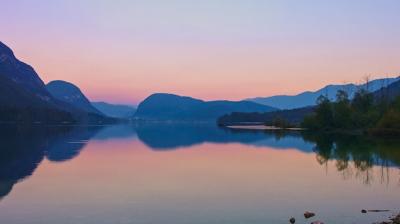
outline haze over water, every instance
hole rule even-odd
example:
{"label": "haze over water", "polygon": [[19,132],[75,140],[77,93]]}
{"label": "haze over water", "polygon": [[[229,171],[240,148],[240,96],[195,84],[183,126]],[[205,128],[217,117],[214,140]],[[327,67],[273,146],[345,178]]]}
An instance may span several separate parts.
{"label": "haze over water", "polygon": [[211,125],[136,125],[138,126],[82,127],[20,128],[12,128],[2,132],[2,142],[4,149],[0,166],[0,223],[18,224],[55,223],[169,223],[173,224],[188,223],[287,223],[290,217],[295,216],[298,223],[310,223],[301,216],[308,210],[318,213],[314,220],[320,219],[328,223],[370,223],[387,218],[391,213],[375,213],[361,214],[361,209],[397,209],[400,198],[400,166],[399,143],[394,141],[382,141],[355,137],[307,135],[295,132],[279,133],[222,129]]}

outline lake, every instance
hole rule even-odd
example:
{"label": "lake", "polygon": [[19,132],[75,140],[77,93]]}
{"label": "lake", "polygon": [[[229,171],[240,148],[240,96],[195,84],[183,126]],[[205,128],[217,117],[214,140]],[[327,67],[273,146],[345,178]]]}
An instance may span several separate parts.
{"label": "lake", "polygon": [[[8,126],[0,128],[1,149],[0,154],[0,223],[11,224],[44,224],[48,223],[67,224],[105,223],[170,224],[232,224],[288,223],[289,217],[295,217],[298,223],[308,223],[318,219],[330,224],[371,224],[376,221],[384,220],[400,209],[400,145],[399,141],[372,139],[354,136],[318,135],[311,133],[289,132],[271,132],[260,130],[232,130],[204,124],[139,124],[141,125],[24,127]],[[392,212],[361,214],[361,209],[392,209]],[[316,217],[305,220],[302,214],[306,211],[316,212]]]}

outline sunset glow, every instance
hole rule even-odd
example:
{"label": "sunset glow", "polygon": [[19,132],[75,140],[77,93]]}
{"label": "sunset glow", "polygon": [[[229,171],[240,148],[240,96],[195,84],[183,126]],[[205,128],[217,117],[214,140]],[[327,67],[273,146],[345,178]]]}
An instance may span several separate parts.
{"label": "sunset glow", "polygon": [[91,100],[103,100],[114,102],[137,104],[153,92],[169,92],[208,100],[215,99],[241,100],[250,97],[283,94],[293,94],[307,90],[315,90],[327,84],[349,82],[359,82],[366,74],[376,78],[389,76],[393,77],[400,74],[400,1],[379,1],[214,1],[210,0],[200,1],[104,1],[91,0],[79,1],[51,1],[3,0],[0,9],[1,40],[13,49],[17,57],[33,66],[45,82],[57,79],[67,80],[79,86]]}

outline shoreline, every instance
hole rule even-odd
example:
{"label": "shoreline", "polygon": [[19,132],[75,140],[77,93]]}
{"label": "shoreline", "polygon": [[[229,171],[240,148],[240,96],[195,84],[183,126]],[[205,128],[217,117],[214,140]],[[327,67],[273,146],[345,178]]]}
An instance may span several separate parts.
{"label": "shoreline", "polygon": [[375,224],[400,224],[400,213],[396,214],[398,215],[394,215],[388,218],[388,220],[391,220],[389,221],[384,221],[376,223],[372,223]]}
{"label": "shoreline", "polygon": [[303,131],[307,129],[302,128],[294,128],[296,127],[290,128],[282,128],[273,126],[259,125],[229,125],[224,127],[234,129],[238,129],[255,130],[281,130],[298,131]]}

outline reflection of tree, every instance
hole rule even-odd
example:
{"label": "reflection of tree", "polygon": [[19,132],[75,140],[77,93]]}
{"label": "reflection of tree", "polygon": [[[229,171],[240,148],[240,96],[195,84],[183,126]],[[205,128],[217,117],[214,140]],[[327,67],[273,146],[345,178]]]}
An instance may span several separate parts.
{"label": "reflection of tree", "polygon": [[379,179],[381,183],[389,184],[389,167],[400,165],[400,141],[393,141],[373,139],[361,136],[330,134],[322,134],[318,135],[305,132],[303,136],[304,139],[315,143],[314,151],[316,154],[316,159],[319,164],[327,166],[327,163],[332,160],[335,160],[335,167],[342,175],[344,179],[355,178],[360,180],[367,185],[372,183],[377,177],[374,177],[374,166],[380,166]]}
{"label": "reflection of tree", "polygon": [[399,171],[399,175],[398,184],[400,187],[400,168]]}

